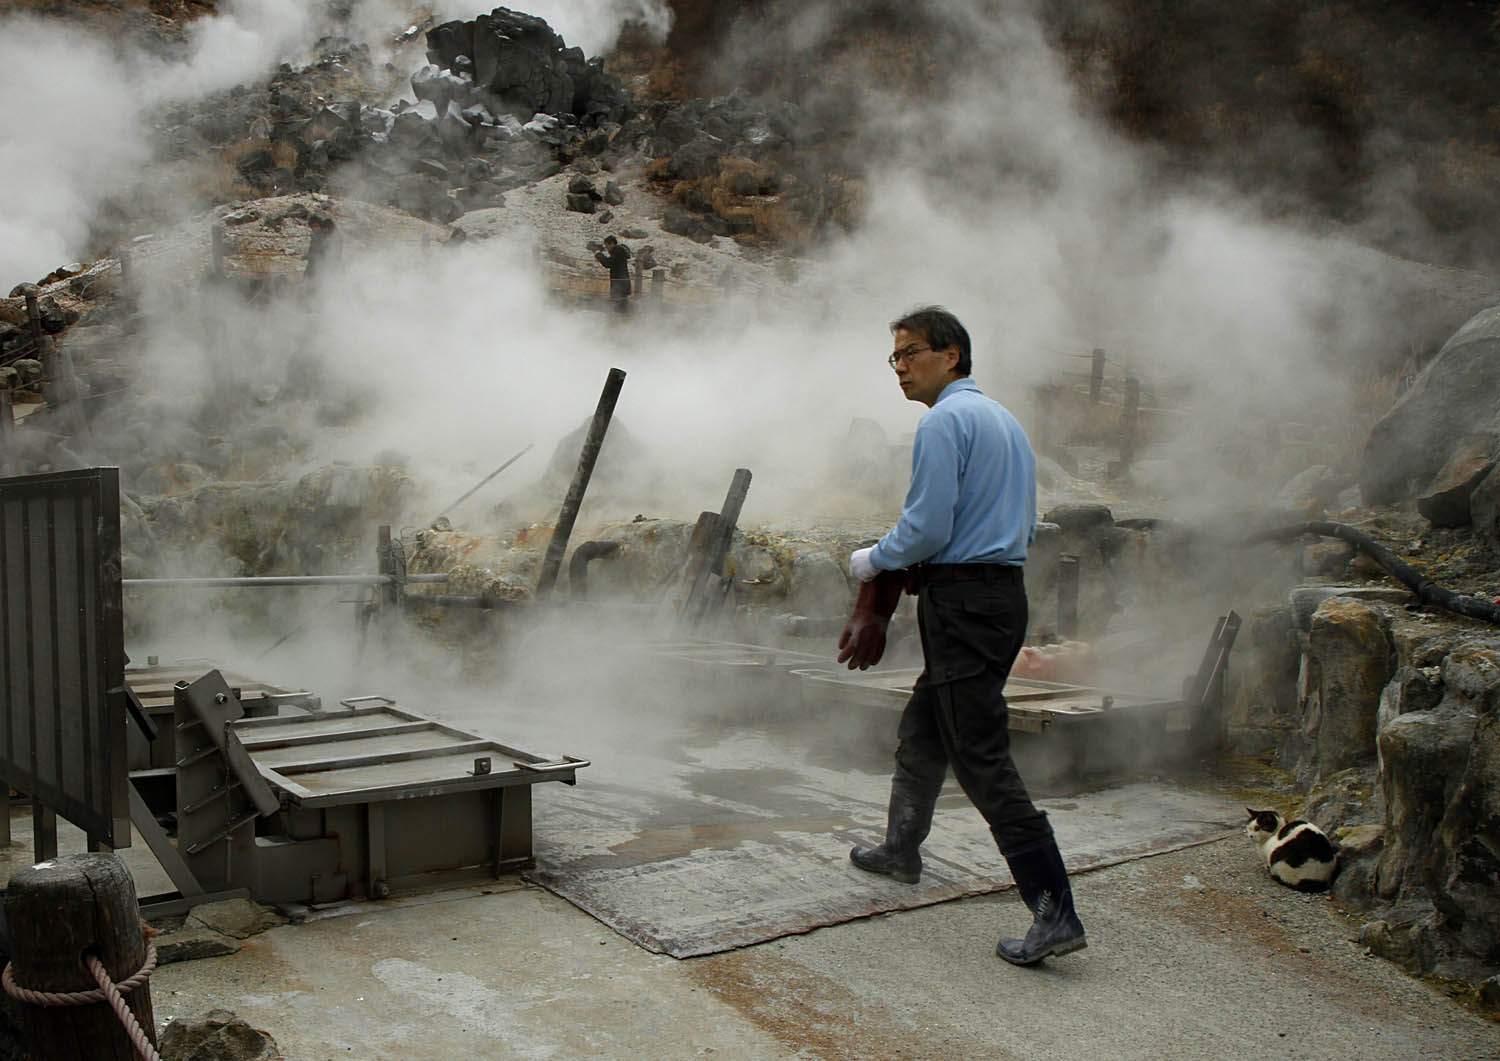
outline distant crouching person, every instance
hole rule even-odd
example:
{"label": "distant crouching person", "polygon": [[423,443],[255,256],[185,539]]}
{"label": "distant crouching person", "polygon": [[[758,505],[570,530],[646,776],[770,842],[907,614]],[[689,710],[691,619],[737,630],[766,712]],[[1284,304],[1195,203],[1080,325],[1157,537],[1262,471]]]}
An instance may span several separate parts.
{"label": "distant crouching person", "polygon": [[610,298],[619,312],[625,312],[632,293],[632,283],[629,270],[630,251],[611,234],[603,239],[603,250],[595,254],[596,260],[610,271]]}

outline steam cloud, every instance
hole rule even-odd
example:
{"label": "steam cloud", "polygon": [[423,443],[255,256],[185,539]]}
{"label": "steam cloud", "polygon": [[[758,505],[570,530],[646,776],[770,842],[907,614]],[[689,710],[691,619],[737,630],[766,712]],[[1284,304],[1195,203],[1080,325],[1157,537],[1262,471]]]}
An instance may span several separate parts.
{"label": "steam cloud", "polygon": [[[588,414],[610,365],[630,373],[616,414],[677,489],[655,501],[655,514],[685,517],[716,504],[734,467],[752,467],[757,477],[741,523],[821,516],[844,485],[834,477],[852,417],[873,417],[898,444],[922,411],[903,400],[884,365],[890,318],[920,302],[947,304],[974,334],[976,381],[1026,418],[1030,386],[1069,366],[1066,355],[1102,345],[1148,382],[1180,383],[1198,398],[1179,445],[1153,454],[1164,489],[1180,503],[1248,505],[1278,485],[1276,467],[1264,479],[1223,473],[1275,455],[1245,452],[1269,412],[1336,415],[1346,365],[1385,334],[1380,270],[1356,265],[1340,242],[1261,222],[1249,206],[1207,189],[1162,191],[1136,152],[1086,112],[1026,6],[948,0],[971,46],[952,91],[923,104],[868,88],[858,115],[870,165],[868,211],[860,226],[803,265],[796,290],[781,300],[726,293],[712,316],[656,328],[646,316],[620,324],[553,304],[523,240],[496,239],[438,252],[352,249],[309,315],[268,313],[212,342],[162,323],[153,350],[185,393],[208,386],[213,361],[232,362],[241,382],[276,373],[275,357],[310,350],[326,373],[358,392],[365,418],[328,435],[316,460],[363,460],[397,449],[441,499],[531,441],[538,449],[508,475],[517,483],[537,474],[555,442]],[[241,2],[201,26],[190,61],[156,64],[24,19],[0,25],[0,89],[21,114],[47,109],[59,120],[9,126],[20,140],[0,154],[14,204],[0,238],[6,275],[32,277],[79,252],[89,211],[125,171],[145,164],[142,115],[152,103],[246,80],[313,30],[298,5]],[[667,7],[653,0],[527,4],[591,55],[613,40],[624,17],[667,28]],[[809,5],[792,28],[797,36],[761,45],[816,56],[823,5]],[[55,83],[45,75],[65,55],[78,75]],[[443,15],[467,18],[487,6],[448,6]],[[879,501],[894,517],[900,489]],[[1203,443],[1209,426],[1225,452]],[[583,518],[625,515],[596,507]]]}
{"label": "steam cloud", "polygon": [[227,87],[260,74],[306,39],[313,20],[306,5],[287,0],[230,0],[219,14],[194,22],[189,29],[190,57],[170,62],[127,44],[115,46],[94,34],[17,14],[0,19],[0,93],[13,115],[0,139],[0,178],[16,206],[0,218],[0,276],[34,280],[47,271],[84,254],[91,215],[107,194],[132,180],[149,160],[146,119],[153,107]]}

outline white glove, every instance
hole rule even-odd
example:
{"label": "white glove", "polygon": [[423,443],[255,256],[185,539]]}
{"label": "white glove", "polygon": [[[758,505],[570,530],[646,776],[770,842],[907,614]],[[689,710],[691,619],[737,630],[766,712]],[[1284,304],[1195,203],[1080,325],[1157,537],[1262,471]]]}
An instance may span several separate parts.
{"label": "white glove", "polygon": [[850,573],[861,582],[868,582],[872,580],[879,574],[879,570],[875,568],[870,559],[874,547],[870,547],[855,551],[851,556],[850,563]]}

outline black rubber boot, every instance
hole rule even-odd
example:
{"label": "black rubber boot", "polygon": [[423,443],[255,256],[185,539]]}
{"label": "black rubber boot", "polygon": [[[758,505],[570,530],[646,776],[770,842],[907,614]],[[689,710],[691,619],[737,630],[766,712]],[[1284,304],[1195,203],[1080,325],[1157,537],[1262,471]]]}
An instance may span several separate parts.
{"label": "black rubber boot", "polygon": [[893,783],[888,813],[888,822],[885,840],[881,845],[873,847],[854,847],[850,853],[850,859],[858,867],[869,872],[887,875],[902,883],[915,884],[921,878],[922,862],[919,849],[930,829],[935,802],[920,799],[899,783]]}
{"label": "black rubber boot", "polygon": [[1024,939],[1001,938],[997,944],[996,955],[1015,965],[1026,966],[1038,964],[1047,956],[1060,956],[1087,947],[1085,931],[1076,913],[1067,874],[1055,840],[1049,840],[1025,851],[1006,856],[1023,901],[1034,915],[1034,920]]}

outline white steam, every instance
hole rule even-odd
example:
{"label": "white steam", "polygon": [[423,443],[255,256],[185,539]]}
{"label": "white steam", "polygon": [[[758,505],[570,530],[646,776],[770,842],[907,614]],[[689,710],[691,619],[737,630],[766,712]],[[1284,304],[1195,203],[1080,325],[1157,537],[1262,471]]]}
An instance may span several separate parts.
{"label": "white steam", "polygon": [[149,158],[147,116],[164,102],[191,98],[259,76],[299,44],[307,43],[312,17],[306,5],[287,0],[231,0],[216,14],[193,23],[188,30],[190,49],[187,58],[172,62],[74,27],[23,16],[0,17],[0,99],[5,99],[9,118],[0,134],[0,178],[12,205],[0,219],[0,285],[34,279],[89,252],[86,240],[92,213],[109,193],[131,183]]}
{"label": "white steam", "polygon": [[[661,493],[604,505],[607,484],[596,483],[581,521],[639,513],[688,519],[717,505],[735,467],[756,473],[741,525],[845,514],[895,516],[899,488],[851,513],[838,509],[850,421],[874,418],[897,449],[924,410],[903,400],[886,365],[889,320],[918,303],[939,302],[955,311],[973,334],[976,381],[1026,418],[1032,385],[1076,367],[1067,356],[1101,345],[1151,386],[1180,385],[1196,400],[1179,444],[1146,455],[1163,465],[1164,505],[1255,504],[1285,480],[1277,466],[1262,479],[1238,473],[1269,443],[1260,425],[1289,411],[1331,413],[1349,359],[1389,341],[1379,276],[1345,273],[1339,243],[1262,222],[1248,206],[1214,190],[1162,190],[1137,152],[1086,112],[1035,22],[1022,14],[988,17],[992,5],[954,0],[947,7],[964,21],[973,71],[936,103],[884,96],[874,86],[860,103],[869,172],[867,209],[857,230],[828,244],[782,300],[727,293],[711,307],[660,318],[644,312],[624,322],[554,301],[526,241],[502,236],[453,248],[348,248],[342,271],[296,307],[206,309],[226,324],[219,334],[159,319],[151,353],[173,367],[157,376],[187,398],[226,383],[241,400],[306,356],[352,395],[362,415],[352,425],[323,428],[309,465],[400,452],[428,493],[412,502],[417,523],[529,442],[537,448],[495,488],[498,496],[540,474],[558,441],[591,413],[609,367],[629,373],[615,416],[648,450],[642,461],[666,485]],[[142,164],[140,106],[123,104],[119,84],[149,84],[164,99],[162,71],[68,40],[87,61],[71,111],[33,151],[52,163],[10,181],[18,215],[46,222],[35,234],[0,242],[12,275],[33,276],[73,254],[87,214],[121,171]],[[289,21],[243,19],[200,33],[198,57],[176,69],[199,88],[253,78],[205,59],[237,32],[245,52],[259,46],[262,68],[294,42],[279,32]],[[666,17],[661,4],[559,3],[529,6],[568,40],[594,55],[630,16]],[[26,54],[0,36],[0,76],[11,80]],[[61,39],[34,23],[17,23],[39,56]],[[762,45],[815,56],[821,42],[805,36]],[[103,138],[78,114],[118,105]],[[795,32],[831,25],[809,4]],[[862,455],[904,465],[904,455]],[[267,417],[288,415],[271,401]]]}

